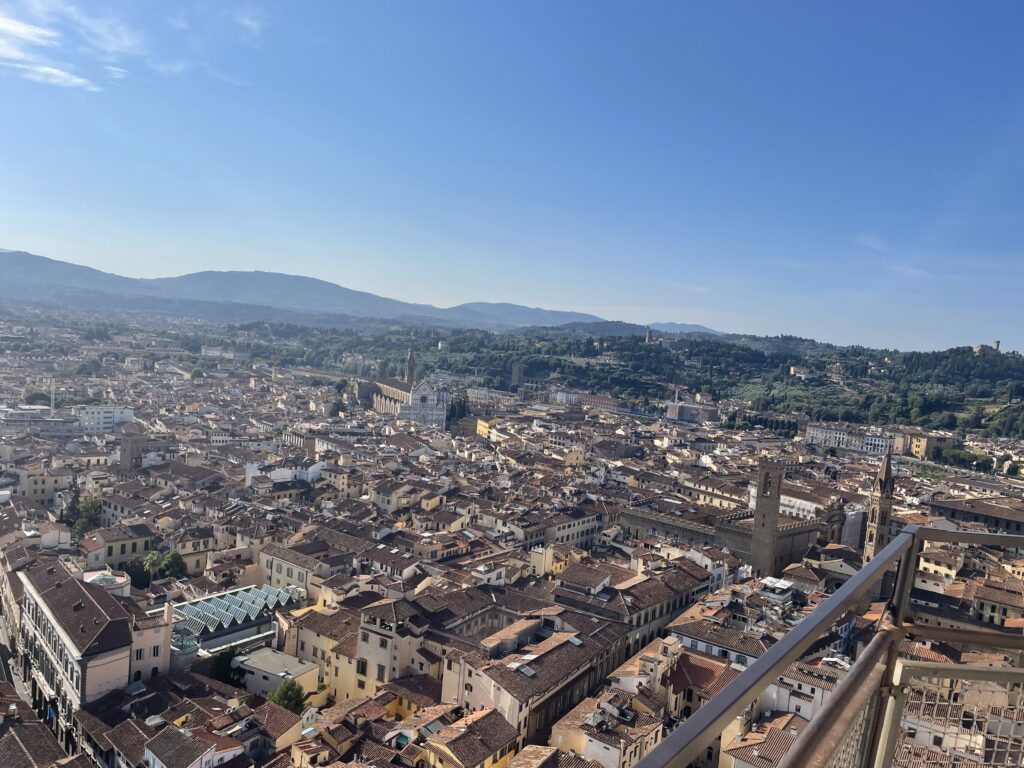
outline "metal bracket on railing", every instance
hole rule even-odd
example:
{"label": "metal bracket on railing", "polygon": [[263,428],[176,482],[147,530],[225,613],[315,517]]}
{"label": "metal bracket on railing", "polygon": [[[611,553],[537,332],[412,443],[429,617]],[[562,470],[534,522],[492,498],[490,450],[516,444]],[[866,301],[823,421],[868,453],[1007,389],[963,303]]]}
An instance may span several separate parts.
{"label": "metal bracket on railing", "polygon": [[908,526],[906,532],[911,534],[912,542],[910,546],[903,554],[899,561],[896,585],[887,605],[893,616],[893,623],[898,627],[902,627],[907,621],[909,617],[908,602],[916,574],[918,558],[923,548],[924,543],[919,526]]}
{"label": "metal bracket on railing", "polygon": [[[898,611],[891,609],[894,625],[889,627],[892,637],[892,641],[887,648],[884,671],[878,688],[879,700],[874,715],[864,753],[863,768],[886,768],[890,764],[880,760],[880,756],[887,754],[886,749],[890,746],[895,750],[895,734],[898,730],[903,704],[899,701],[900,645],[906,634],[904,628],[898,621]],[[912,546],[904,555],[904,563],[914,550]],[[895,727],[891,724],[893,716],[897,718]],[[905,571],[901,563],[901,575]]]}
{"label": "metal bracket on railing", "polygon": [[875,740],[865,754],[874,760],[865,764],[874,768],[889,768],[892,764],[899,738],[902,731],[902,717],[910,688],[901,684],[902,664],[897,658],[893,670],[893,679],[890,684],[881,686],[882,697],[880,701],[880,720],[876,723]]}

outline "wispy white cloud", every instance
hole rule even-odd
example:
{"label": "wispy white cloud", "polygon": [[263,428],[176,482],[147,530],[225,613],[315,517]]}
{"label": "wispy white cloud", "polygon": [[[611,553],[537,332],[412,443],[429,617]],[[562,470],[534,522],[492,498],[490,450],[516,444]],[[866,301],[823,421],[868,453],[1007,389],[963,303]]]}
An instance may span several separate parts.
{"label": "wispy white cloud", "polygon": [[22,5],[30,16],[52,26],[61,23],[65,24],[97,55],[110,59],[115,59],[122,56],[136,56],[146,54],[146,44],[144,34],[124,19],[109,13],[97,14],[65,0],[22,0]]}
{"label": "wispy white cloud", "polygon": [[106,12],[99,14],[87,7],[83,8],[65,0],[21,0],[16,4],[17,18],[12,10],[0,11],[0,62],[23,65],[10,68],[17,70],[23,78],[44,84],[98,91],[102,89],[91,80],[75,71],[78,67],[59,59],[67,57],[95,66],[111,79],[123,79],[129,71],[120,64],[123,59],[147,55],[147,44],[144,34],[125,19]]}
{"label": "wispy white cloud", "polygon": [[884,252],[888,251],[888,246],[881,238],[876,235],[868,233],[860,233],[855,239],[855,243],[860,246],[868,249],[880,252]]}
{"label": "wispy white cloud", "polygon": [[6,12],[0,11],[0,63],[26,80],[69,88],[80,88],[91,91],[102,90],[90,80],[74,73],[68,66],[54,63],[48,55],[60,47],[61,33],[53,28],[30,23],[14,17]]}
{"label": "wispy white cloud", "polygon": [[[124,80],[134,65],[171,78],[192,71],[198,71],[215,80],[239,87],[248,87],[248,83],[197,58],[191,60],[168,51],[155,30],[143,30],[134,23],[131,16],[105,9],[101,11],[85,0],[0,0],[0,64],[9,72],[16,72],[23,78],[51,85],[102,91],[95,82]],[[220,19],[226,18],[248,38],[254,40],[263,34],[269,22],[261,10],[246,5],[227,11]],[[172,9],[169,16],[163,17],[169,27],[185,33],[192,28],[194,20],[183,9]],[[181,43],[181,35],[170,35],[168,39]]]}
{"label": "wispy white cloud", "polygon": [[39,60],[45,50],[59,45],[60,34],[57,30],[27,23],[0,10],[0,62],[31,62]]}
{"label": "wispy white cloud", "polygon": [[266,17],[260,12],[252,9],[236,9],[231,16],[233,22],[246,32],[254,37],[259,37],[267,25]]}
{"label": "wispy white cloud", "polygon": [[91,81],[66,70],[54,66],[37,64],[12,65],[20,71],[23,78],[30,81],[71,88],[82,88],[89,91],[98,91],[103,90]]}
{"label": "wispy white cloud", "polygon": [[7,15],[0,11],[0,37],[12,42],[16,41],[30,45],[54,46],[59,42],[60,34],[56,30],[45,28],[24,22]]}
{"label": "wispy white cloud", "polygon": [[114,60],[123,56],[138,56],[146,53],[146,46],[143,34],[119,18],[108,16],[93,16],[82,12],[74,6],[68,6],[68,16],[75,25],[81,37],[103,56]]}
{"label": "wispy white cloud", "polygon": [[13,61],[20,61],[25,59],[27,55],[23,48],[14,41],[0,37],[0,60]]}

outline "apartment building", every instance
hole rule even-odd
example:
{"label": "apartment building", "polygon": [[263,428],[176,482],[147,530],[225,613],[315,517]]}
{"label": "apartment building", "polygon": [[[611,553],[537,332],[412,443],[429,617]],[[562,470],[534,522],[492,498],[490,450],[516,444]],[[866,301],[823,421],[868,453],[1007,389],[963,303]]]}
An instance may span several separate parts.
{"label": "apartment building", "polygon": [[[405,600],[385,599],[363,608],[355,649],[354,690],[346,691],[354,696],[372,695],[388,682],[414,670],[423,644],[423,638],[429,626],[414,605]],[[424,659],[419,659],[419,664],[423,665]]]}
{"label": "apartment building", "polygon": [[612,689],[597,697],[584,699],[552,727],[549,745],[599,763],[605,768],[631,768],[661,741],[663,730],[662,718],[640,710],[633,703],[633,697],[625,692]]}
{"label": "apartment building", "polygon": [[16,492],[20,495],[41,506],[52,507],[55,503],[60,492],[68,490],[71,486],[74,475],[69,469],[51,468],[45,460],[24,465],[12,467],[9,472],[17,477]]}
{"label": "apartment building", "polygon": [[99,435],[112,432],[115,426],[134,421],[134,410],[128,407],[108,405],[84,405],[73,407],[73,414],[77,416],[79,425],[84,433],[90,435]]}
{"label": "apartment building", "polygon": [[893,449],[894,438],[878,429],[868,429],[846,424],[826,422],[808,424],[804,439],[807,444],[840,450],[864,453],[880,456]]}
{"label": "apartment building", "polygon": [[242,683],[247,691],[265,698],[275,691],[286,680],[294,680],[307,695],[317,690],[319,674],[317,665],[272,648],[261,647],[234,658],[232,665],[242,673]]}
{"label": "apartment building", "polygon": [[503,768],[516,752],[517,731],[499,713],[492,709],[469,713],[459,720],[425,736],[422,754],[428,768]]}
{"label": "apartment building", "polygon": [[217,550],[216,537],[212,526],[190,527],[177,531],[166,539],[166,543],[172,548],[181,554],[190,575],[199,575],[203,573],[208,563],[208,556]]}
{"label": "apartment building", "polygon": [[959,444],[959,439],[955,434],[948,432],[931,431],[913,427],[900,426],[893,428],[894,438],[893,450],[897,453],[912,456],[920,460],[928,460],[934,458],[937,448],[940,452],[955,447]]}
{"label": "apartment building", "polygon": [[592,692],[600,681],[624,659],[626,629],[615,622],[602,621],[569,611],[558,614],[550,610],[546,616],[526,616],[480,641],[481,651],[466,652],[453,649],[448,651],[442,676],[442,700],[454,702],[473,711],[494,708],[519,731],[519,746],[547,730],[568,711]]}
{"label": "apartment building", "polygon": [[314,600],[319,595],[319,586],[323,580],[340,573],[351,571],[353,564],[353,555],[334,550],[326,541],[318,540],[288,547],[273,543],[264,545],[260,552],[259,560],[261,579],[263,583],[282,589],[293,585],[305,591]]}
{"label": "apartment building", "polygon": [[135,681],[166,674],[170,653],[170,608],[155,616],[141,614],[120,602],[101,586],[84,582],[57,557],[40,557],[15,573],[22,586],[20,659],[23,678],[30,683],[33,708],[69,752],[79,742],[73,715],[83,704],[92,702]]}
{"label": "apartment building", "polygon": [[79,546],[86,558],[87,567],[109,565],[120,570],[124,570],[128,562],[135,558],[142,558],[155,547],[155,533],[146,523],[119,524],[106,528],[95,530],[80,541]]}

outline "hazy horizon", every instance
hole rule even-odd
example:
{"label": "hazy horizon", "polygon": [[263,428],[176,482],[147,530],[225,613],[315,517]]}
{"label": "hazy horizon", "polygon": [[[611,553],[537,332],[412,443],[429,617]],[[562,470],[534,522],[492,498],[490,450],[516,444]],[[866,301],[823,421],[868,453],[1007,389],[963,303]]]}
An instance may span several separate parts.
{"label": "hazy horizon", "polygon": [[[656,318],[644,320],[626,320],[622,318],[597,316],[606,321],[618,321],[647,326],[674,323],[681,325],[695,325],[704,326],[721,333],[754,336],[794,336],[842,346],[860,346],[899,351],[939,351],[955,347],[972,346],[976,343],[989,344],[996,339],[985,340],[963,344],[953,344],[931,347],[901,347],[867,344],[860,342],[843,343],[827,338],[804,334],[776,333],[744,329],[733,330],[715,327],[696,321],[665,320]],[[110,272],[125,277],[135,277],[145,279],[171,278],[206,272],[230,272],[280,274],[287,276],[320,280],[325,280],[315,275],[269,270],[220,269],[212,267],[194,272],[183,272],[160,274],[134,275]],[[570,307],[534,305],[523,301],[498,301],[483,297],[462,304],[481,303],[510,303],[536,309],[587,312]],[[391,294],[385,289],[365,291],[385,298],[405,300]],[[443,308],[453,308],[462,305],[443,305],[436,302],[410,302],[410,304],[420,304]],[[0,252],[27,252],[34,256],[48,257],[20,249],[0,247]],[[1006,339],[999,339],[1003,351],[1018,352],[1017,348],[1007,344]],[[355,290],[362,290],[328,280],[324,281]],[[90,265],[68,261],[67,263],[98,269]]]}

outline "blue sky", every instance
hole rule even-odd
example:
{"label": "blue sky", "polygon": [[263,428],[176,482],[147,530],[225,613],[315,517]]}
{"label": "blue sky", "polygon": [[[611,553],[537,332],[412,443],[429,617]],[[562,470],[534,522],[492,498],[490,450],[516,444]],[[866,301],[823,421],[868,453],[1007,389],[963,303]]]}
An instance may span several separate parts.
{"label": "blue sky", "polygon": [[128,275],[157,276],[207,269],[264,269],[311,275],[396,298],[445,305],[483,299],[576,309],[624,320],[698,322],[729,331],[797,334],[844,343],[933,348],[997,339],[1024,348],[1020,294],[1024,275],[1024,7],[1021,3],[840,3],[362,2],[87,2],[0,0],[0,244]]}

